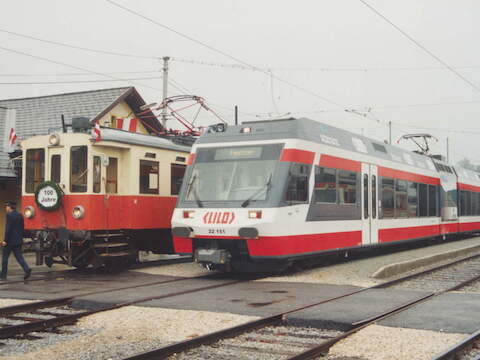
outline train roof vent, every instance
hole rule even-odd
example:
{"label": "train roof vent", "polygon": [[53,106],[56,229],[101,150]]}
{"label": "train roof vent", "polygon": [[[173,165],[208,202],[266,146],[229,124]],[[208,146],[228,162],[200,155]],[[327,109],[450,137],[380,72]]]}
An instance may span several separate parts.
{"label": "train roof vent", "polygon": [[386,147],[383,145],[376,143],[372,143],[373,146],[376,151],[380,152],[387,153]]}

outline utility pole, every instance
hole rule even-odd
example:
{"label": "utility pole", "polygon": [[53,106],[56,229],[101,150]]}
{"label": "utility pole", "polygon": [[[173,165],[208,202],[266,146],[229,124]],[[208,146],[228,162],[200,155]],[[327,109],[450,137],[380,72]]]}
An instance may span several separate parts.
{"label": "utility pole", "polygon": [[447,136],[446,141],[446,151],[447,163],[449,163],[449,139]]}
{"label": "utility pole", "polygon": [[236,104],[234,110],[235,125],[238,125],[238,107]]}
{"label": "utility pole", "polygon": [[167,56],[162,58],[163,60],[163,97],[162,101],[164,105],[161,115],[163,128],[166,130],[167,112],[165,101],[168,96],[168,66],[168,62],[171,58]]}
{"label": "utility pole", "polygon": [[392,123],[390,120],[388,124],[389,128],[389,143],[391,146],[392,142]]}

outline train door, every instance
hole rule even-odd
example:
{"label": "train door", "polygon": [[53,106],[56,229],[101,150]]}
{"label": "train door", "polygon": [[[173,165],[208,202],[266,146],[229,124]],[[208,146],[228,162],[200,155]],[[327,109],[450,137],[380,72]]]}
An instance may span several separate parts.
{"label": "train door", "polygon": [[368,164],[362,164],[361,182],[362,192],[362,244],[365,245],[378,243],[378,183],[377,166]]}

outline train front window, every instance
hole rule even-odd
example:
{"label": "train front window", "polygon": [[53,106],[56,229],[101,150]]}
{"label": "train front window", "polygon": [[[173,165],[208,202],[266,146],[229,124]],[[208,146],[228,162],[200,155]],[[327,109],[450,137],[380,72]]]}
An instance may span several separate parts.
{"label": "train front window", "polygon": [[72,146],[70,154],[71,154],[70,163],[70,192],[87,192],[87,181],[88,179],[87,174],[88,170],[87,165],[87,146]]}
{"label": "train front window", "polygon": [[30,149],[26,151],[26,172],[25,176],[26,182],[25,189],[26,193],[31,193],[35,192],[36,187],[45,180],[45,149]]}
{"label": "train front window", "polygon": [[266,200],[268,195],[274,171],[283,145],[275,144],[272,145],[201,149],[198,150],[195,162],[186,191],[185,200],[190,201],[248,201],[247,205],[252,201]]}

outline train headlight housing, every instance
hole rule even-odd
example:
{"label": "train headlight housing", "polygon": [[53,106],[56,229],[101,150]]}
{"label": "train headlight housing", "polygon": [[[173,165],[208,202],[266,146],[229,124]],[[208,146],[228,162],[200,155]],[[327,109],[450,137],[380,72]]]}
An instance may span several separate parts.
{"label": "train headlight housing", "polygon": [[33,218],[35,214],[35,209],[31,206],[26,206],[24,210],[24,216],[29,219]]}
{"label": "train headlight housing", "polygon": [[60,138],[59,134],[55,133],[53,134],[51,134],[49,138],[49,145],[52,146],[58,146],[60,143]]}
{"label": "train headlight housing", "polygon": [[76,219],[81,219],[83,218],[85,214],[85,211],[83,207],[84,206],[78,205],[74,207],[72,211],[72,216]]}
{"label": "train headlight housing", "polygon": [[183,218],[187,219],[185,218],[193,219],[195,215],[195,211],[191,210],[187,211],[183,211]]}
{"label": "train headlight housing", "polygon": [[248,217],[251,219],[261,219],[262,217],[262,211],[254,210],[252,210],[248,212]]}

